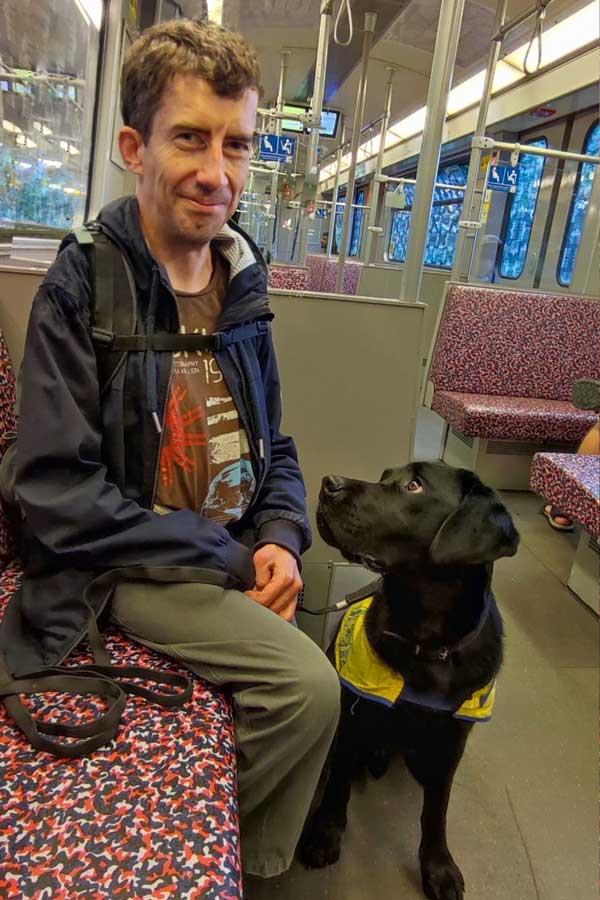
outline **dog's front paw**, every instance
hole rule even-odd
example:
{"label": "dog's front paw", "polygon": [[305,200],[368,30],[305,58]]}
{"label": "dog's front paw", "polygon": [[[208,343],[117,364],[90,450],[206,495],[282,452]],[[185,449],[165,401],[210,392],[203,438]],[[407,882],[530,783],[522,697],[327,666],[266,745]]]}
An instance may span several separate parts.
{"label": "dog's front paw", "polygon": [[465,884],[462,874],[448,850],[436,850],[432,851],[421,852],[421,868],[423,888],[425,894],[429,900],[463,900]]}
{"label": "dog's front paw", "polygon": [[333,823],[317,816],[308,825],[303,834],[298,847],[298,856],[301,862],[308,868],[321,868],[333,864],[339,859],[343,832],[341,828]]}

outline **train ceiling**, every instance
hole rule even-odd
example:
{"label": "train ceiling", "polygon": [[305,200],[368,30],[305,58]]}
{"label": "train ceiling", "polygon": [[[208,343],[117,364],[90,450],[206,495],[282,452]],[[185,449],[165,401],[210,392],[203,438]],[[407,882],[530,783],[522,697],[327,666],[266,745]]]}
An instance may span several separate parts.
{"label": "train ceiling", "polygon": [[[392,122],[406,116],[426,102],[441,0],[351,0],[354,17],[354,39],[349,47],[339,48],[330,40],[325,103],[342,110],[351,128],[355,107],[362,47],[364,10],[378,12],[378,24],[369,70],[369,83],[365,112],[365,122],[374,121],[382,112],[386,63],[402,67],[395,76],[392,110]],[[223,23],[239,30],[258,48],[263,75],[266,103],[275,102],[279,77],[280,50],[291,48],[286,99],[303,99],[311,94],[319,26],[321,0],[223,0]],[[457,84],[486,65],[490,38],[494,30],[496,0],[466,0],[453,84]],[[553,0],[548,10],[545,27],[549,27],[585,5],[590,0]],[[528,40],[534,24],[531,20],[513,33],[503,46],[503,55]],[[509,0],[509,17],[514,17],[532,5],[531,0]],[[347,34],[344,20],[342,26],[342,38]],[[330,141],[325,155],[336,145]]]}
{"label": "train ceiling", "polygon": [[[400,69],[395,77],[392,116],[394,122],[422,106],[426,100],[441,0],[351,0],[354,17],[354,37],[350,47],[340,48],[330,41],[325,103],[342,110],[351,127],[355,105],[363,33],[364,11],[370,9],[378,13],[378,24],[371,58],[365,118],[367,122],[374,120],[382,113],[386,64],[392,63]],[[311,97],[321,0],[223,0],[223,23],[240,31],[258,48],[265,89],[265,105],[275,101],[279,77],[280,50],[291,48],[286,98],[290,100]],[[63,0],[0,0],[0,59],[8,67],[66,72],[75,77],[85,77],[88,40],[82,16],[73,14],[73,3]],[[455,84],[484,67],[495,18],[495,0],[466,0],[454,79]],[[546,28],[573,12],[590,0],[552,0],[546,19]],[[531,20],[511,36],[504,48],[507,52],[528,39],[533,25]],[[199,15],[206,9],[206,0],[178,0],[186,15]],[[531,5],[531,0],[509,0],[509,16],[514,16]],[[335,148],[334,142],[328,142],[325,155]],[[347,34],[344,21],[341,34]]]}

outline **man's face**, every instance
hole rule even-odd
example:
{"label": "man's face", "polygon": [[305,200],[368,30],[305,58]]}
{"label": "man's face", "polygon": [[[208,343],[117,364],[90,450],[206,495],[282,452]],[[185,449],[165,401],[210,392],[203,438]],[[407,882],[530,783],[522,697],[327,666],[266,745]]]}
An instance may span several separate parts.
{"label": "man's face", "polygon": [[206,244],[214,237],[236,209],[248,174],[258,99],[257,92],[248,88],[240,99],[217,96],[208,81],[192,76],[176,76],[165,92],[161,104],[154,117],[150,139],[138,149],[140,163],[138,195],[143,217],[168,243],[193,246]]}

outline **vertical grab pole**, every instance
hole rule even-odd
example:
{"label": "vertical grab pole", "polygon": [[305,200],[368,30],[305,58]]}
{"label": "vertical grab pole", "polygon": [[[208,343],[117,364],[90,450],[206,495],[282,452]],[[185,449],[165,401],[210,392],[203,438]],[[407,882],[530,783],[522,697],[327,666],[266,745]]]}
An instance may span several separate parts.
{"label": "vertical grab pole", "polygon": [[[318,171],[317,158],[321,124],[329,41],[333,8],[333,0],[322,0],[320,16],[320,29],[315,71],[315,78],[311,108],[311,130],[305,170],[305,175],[316,175]],[[304,266],[306,262],[309,220],[305,210],[301,210],[300,237],[298,265]]]}
{"label": "vertical grab pole", "polygon": [[[478,147],[472,145],[466,187],[459,226],[451,281],[468,280],[476,241],[476,230],[470,227],[468,223],[472,222],[475,212],[474,200],[479,172],[482,150]],[[495,72],[500,53],[502,41],[501,37],[497,39],[492,38],[481,102],[475,129],[475,137],[484,137],[487,122]],[[494,37],[496,37],[504,25],[507,12],[508,0],[498,0]],[[466,265],[462,264],[467,251]],[[470,245],[468,251],[467,241]]]}
{"label": "vertical grab pole", "polygon": [[454,67],[464,8],[464,0],[442,0],[434,52],[427,102],[427,109],[417,173],[406,263],[401,289],[401,299],[416,302],[419,298],[427,235],[439,160],[449,92]]}
{"label": "vertical grab pole", "polygon": [[336,162],[336,171],[333,192],[333,202],[330,214],[329,229],[327,249],[327,256],[331,257],[333,248],[333,244],[335,237],[335,230],[337,207],[339,190],[341,161],[345,144],[346,127],[345,123],[342,127],[341,142],[338,148]]}
{"label": "vertical grab pole", "polygon": [[351,149],[351,160],[348,176],[341,245],[338,249],[339,257],[336,289],[336,293],[342,293],[343,287],[344,268],[347,254],[347,244],[352,212],[353,197],[356,178],[357,159],[366,98],[369,55],[371,48],[377,20],[377,12],[366,12],[365,17],[362,59],[362,65],[355,112]]}
{"label": "vertical grab pole", "polygon": [[[276,210],[278,186],[278,180],[279,164],[271,177],[271,192],[269,208],[269,220],[273,222],[270,245],[272,252],[275,245],[276,233]],[[280,113],[283,111],[288,65],[288,61],[291,51],[287,50],[282,50],[281,55],[281,62],[279,88],[276,106],[276,111]],[[276,118],[275,133],[279,138],[282,130],[282,119]],[[275,258],[275,252],[273,252],[273,258]]]}
{"label": "vertical grab pole", "polygon": [[364,261],[365,265],[371,265],[373,253],[374,235],[373,230],[376,226],[381,186],[379,179],[382,173],[385,148],[385,138],[388,130],[391,117],[391,106],[393,86],[393,80],[395,69],[387,66],[386,98],[381,128],[381,136],[375,171],[372,186],[372,192],[370,202],[370,210]]}

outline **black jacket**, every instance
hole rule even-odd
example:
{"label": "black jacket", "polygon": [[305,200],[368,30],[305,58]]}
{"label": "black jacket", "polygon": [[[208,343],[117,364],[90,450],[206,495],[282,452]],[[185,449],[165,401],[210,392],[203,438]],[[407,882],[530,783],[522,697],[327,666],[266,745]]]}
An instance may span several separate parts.
{"label": "black jacket", "polygon": [[[16,674],[60,662],[83,637],[87,616],[82,593],[97,575],[112,569],[133,566],[204,568],[224,573],[224,583],[244,589],[254,586],[253,552],[266,543],[280,544],[298,557],[310,545],[310,531],[306,515],[305,489],[292,439],[280,433],[281,410],[279,381],[270,330],[215,353],[248,435],[257,487],[244,519],[225,528],[188,509],[161,516],[153,511],[161,438],[155,420],[164,421],[172,353],[132,353],[100,399],[95,352],[90,339],[90,260],[73,236],[68,236],[37,294],[32,308],[21,375],[20,420],[14,466],[16,496],[23,518],[25,583],[8,608],[0,637],[11,671]],[[138,332],[179,331],[176,301],[165,270],[150,254],[141,231],[137,200],[131,196],[107,205],[98,218],[104,232],[124,251],[137,284]],[[240,323],[273,319],[268,305],[266,268],[258,249],[242,231],[227,225],[214,241],[230,265],[230,283],[217,330],[225,331]],[[88,597],[97,615],[107,602],[106,589],[95,596],[92,590]]]}

